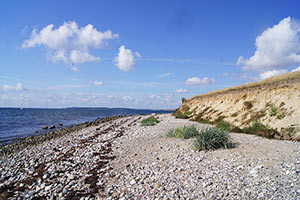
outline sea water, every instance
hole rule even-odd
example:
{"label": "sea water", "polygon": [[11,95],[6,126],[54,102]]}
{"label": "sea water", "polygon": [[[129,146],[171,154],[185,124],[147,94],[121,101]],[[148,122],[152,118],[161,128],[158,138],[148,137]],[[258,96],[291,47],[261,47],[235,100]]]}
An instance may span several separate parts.
{"label": "sea water", "polygon": [[162,113],[169,113],[172,111],[160,110],[133,109],[121,108],[72,108],[54,109],[32,108],[0,108],[0,145],[2,144],[9,143],[13,141],[24,137],[45,134],[51,130],[42,130],[42,126],[47,126],[54,125],[59,128],[59,123],[63,123],[63,127],[79,124],[88,121],[92,121],[99,118],[109,117],[119,115],[137,115],[141,114]]}

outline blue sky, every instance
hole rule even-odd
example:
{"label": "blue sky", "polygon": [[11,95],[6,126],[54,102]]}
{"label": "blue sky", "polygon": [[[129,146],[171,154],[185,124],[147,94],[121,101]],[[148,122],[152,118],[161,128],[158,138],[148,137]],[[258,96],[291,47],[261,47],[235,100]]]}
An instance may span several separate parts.
{"label": "blue sky", "polygon": [[45,107],[96,106],[167,109],[179,107],[182,97],[189,98],[198,94],[263,79],[297,69],[300,64],[300,22],[300,1],[261,0],[257,1],[173,1],[89,1],[11,1],[0,2],[0,107]]}

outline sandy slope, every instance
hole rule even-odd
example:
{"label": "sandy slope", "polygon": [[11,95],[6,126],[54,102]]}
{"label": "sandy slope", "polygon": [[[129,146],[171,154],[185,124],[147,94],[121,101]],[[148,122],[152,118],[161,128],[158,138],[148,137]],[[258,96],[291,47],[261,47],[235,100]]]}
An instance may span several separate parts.
{"label": "sandy slope", "polygon": [[180,113],[185,113],[192,119],[197,121],[206,120],[215,123],[221,120],[230,123],[232,127],[237,127],[241,129],[250,126],[257,121],[271,129],[276,130],[268,136],[278,139],[282,139],[300,141],[300,72],[294,72],[274,77],[261,81],[222,90],[215,91],[205,94],[196,96],[190,99],[184,99],[182,105],[179,109]]}

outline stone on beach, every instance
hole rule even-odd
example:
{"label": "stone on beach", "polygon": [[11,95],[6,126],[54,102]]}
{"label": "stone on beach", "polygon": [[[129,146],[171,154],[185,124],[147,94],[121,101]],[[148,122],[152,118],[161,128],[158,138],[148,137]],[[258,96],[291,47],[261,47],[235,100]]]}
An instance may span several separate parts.
{"label": "stone on beach", "polygon": [[42,126],[42,129],[48,129],[48,126]]}
{"label": "stone on beach", "polygon": [[51,129],[55,129],[57,127],[54,125],[52,125],[48,128]]}

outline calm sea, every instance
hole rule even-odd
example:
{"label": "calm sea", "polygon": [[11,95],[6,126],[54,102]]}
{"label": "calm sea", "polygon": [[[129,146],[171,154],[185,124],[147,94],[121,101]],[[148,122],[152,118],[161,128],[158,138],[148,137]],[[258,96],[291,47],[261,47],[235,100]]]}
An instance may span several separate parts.
{"label": "calm sea", "polygon": [[2,144],[9,143],[13,141],[24,137],[43,134],[51,130],[42,130],[42,126],[46,126],[55,125],[57,128],[59,123],[63,123],[63,127],[79,124],[88,121],[92,121],[99,118],[114,116],[119,115],[137,115],[141,114],[162,113],[169,113],[172,111],[158,110],[145,110],[137,109],[115,108],[77,108],[55,109],[49,109],[27,108],[22,109],[18,108],[0,108],[0,145]]}

